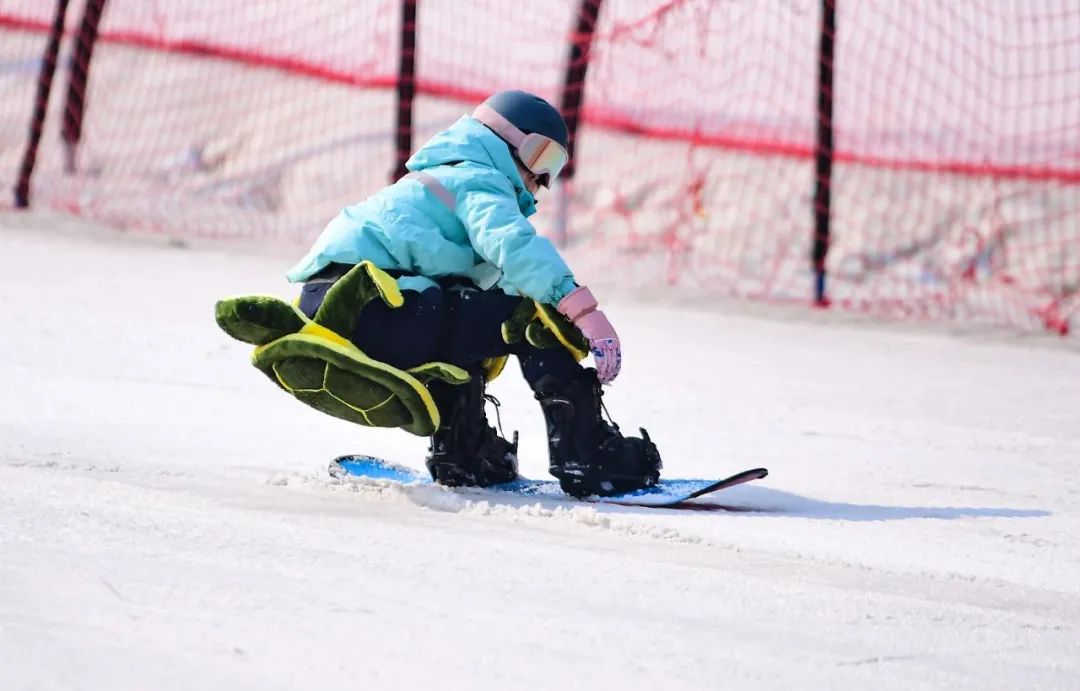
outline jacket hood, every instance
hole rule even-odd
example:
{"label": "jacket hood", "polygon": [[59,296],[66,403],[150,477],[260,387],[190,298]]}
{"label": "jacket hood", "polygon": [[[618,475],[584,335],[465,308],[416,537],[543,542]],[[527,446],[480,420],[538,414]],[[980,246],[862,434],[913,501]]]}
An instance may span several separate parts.
{"label": "jacket hood", "polygon": [[448,129],[437,134],[412,155],[406,163],[406,168],[411,171],[419,171],[438,166],[467,161],[496,169],[507,177],[515,191],[520,210],[526,217],[536,212],[536,198],[526,188],[507,144],[484,125],[470,116],[463,116]]}

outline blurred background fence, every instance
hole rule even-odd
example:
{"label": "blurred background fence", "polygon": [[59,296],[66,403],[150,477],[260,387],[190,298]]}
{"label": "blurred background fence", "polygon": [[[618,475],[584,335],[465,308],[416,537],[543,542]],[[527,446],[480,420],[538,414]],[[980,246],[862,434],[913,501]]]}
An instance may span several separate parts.
{"label": "blurred background fence", "polygon": [[111,224],[192,237],[303,245],[344,205],[355,202],[399,175],[402,156],[496,90],[521,87],[550,99],[576,125],[574,170],[559,196],[542,199],[536,226],[567,246],[581,272],[603,270],[637,286],[651,281],[692,290],[772,301],[830,304],[898,319],[948,319],[1063,332],[1080,326],[1080,3],[1075,0],[518,0],[251,0],[235,3],[171,0],[0,0],[0,205],[56,208]]}

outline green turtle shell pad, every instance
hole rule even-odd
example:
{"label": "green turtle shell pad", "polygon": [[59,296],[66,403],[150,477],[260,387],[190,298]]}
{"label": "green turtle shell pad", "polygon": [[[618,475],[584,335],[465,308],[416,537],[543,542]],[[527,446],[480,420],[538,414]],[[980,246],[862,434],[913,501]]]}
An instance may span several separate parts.
{"label": "green turtle shell pad", "polygon": [[251,295],[220,300],[215,307],[215,318],[220,328],[236,340],[260,346],[286,335],[300,331],[309,321],[299,309],[274,296]]}
{"label": "green turtle shell pad", "polygon": [[369,262],[362,262],[337,282],[328,292],[313,321],[293,306],[276,297],[256,295],[227,298],[217,302],[214,315],[220,328],[234,338],[257,346],[252,356],[252,363],[278,386],[306,404],[327,414],[365,426],[399,427],[420,436],[430,436],[439,426],[441,417],[425,384],[435,379],[454,384],[465,383],[470,377],[466,371],[447,363],[433,362],[405,371],[371,358],[340,334],[352,332],[356,317],[371,299],[380,299],[391,307],[399,307],[404,301],[393,279]]}
{"label": "green turtle shell pad", "polygon": [[[357,349],[346,347],[315,334],[300,333],[284,336],[256,350],[252,357],[252,363],[280,387],[302,402],[326,414],[365,426],[400,428],[421,436],[430,436],[439,427],[439,414],[428,391],[417,376],[369,358]],[[450,370],[445,373],[446,379],[459,379],[452,366],[446,365]],[[442,363],[432,363],[422,367],[442,369]],[[466,381],[469,376],[461,371]]]}

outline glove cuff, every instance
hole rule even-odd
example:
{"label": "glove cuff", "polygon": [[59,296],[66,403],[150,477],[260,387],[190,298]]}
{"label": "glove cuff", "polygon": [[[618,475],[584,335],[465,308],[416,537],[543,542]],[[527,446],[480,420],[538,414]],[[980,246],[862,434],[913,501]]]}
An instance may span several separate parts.
{"label": "glove cuff", "polygon": [[587,287],[582,286],[577,288],[564,297],[558,304],[557,308],[559,312],[568,318],[571,322],[577,322],[580,317],[596,310],[598,304],[596,299]]}

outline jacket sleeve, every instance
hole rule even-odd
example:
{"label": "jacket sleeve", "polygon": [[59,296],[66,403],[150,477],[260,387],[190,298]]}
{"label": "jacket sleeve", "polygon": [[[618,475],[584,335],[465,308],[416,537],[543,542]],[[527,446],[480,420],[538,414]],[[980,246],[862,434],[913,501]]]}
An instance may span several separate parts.
{"label": "jacket sleeve", "polygon": [[490,183],[464,191],[458,195],[456,213],[465,227],[475,251],[484,259],[500,269],[504,280],[516,288],[521,294],[538,302],[555,305],[575,288],[573,274],[552,243],[547,239],[538,235],[532,225],[521,212],[507,182],[505,191]]}

